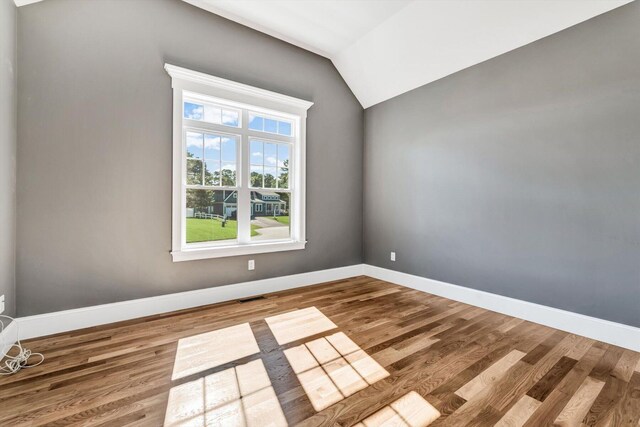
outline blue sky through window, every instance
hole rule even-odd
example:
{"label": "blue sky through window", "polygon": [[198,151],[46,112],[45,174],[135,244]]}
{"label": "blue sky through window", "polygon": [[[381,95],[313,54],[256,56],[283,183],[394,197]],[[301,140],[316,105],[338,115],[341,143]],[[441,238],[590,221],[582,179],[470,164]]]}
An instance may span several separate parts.
{"label": "blue sky through window", "polygon": [[236,162],[236,143],[234,139],[222,137],[222,150],[221,157],[223,162]]}
{"label": "blue sky through window", "polygon": [[213,135],[205,135],[204,153],[206,159],[219,160],[220,156],[220,137]]}
{"label": "blue sky through window", "polygon": [[184,104],[184,118],[195,120],[202,120],[204,115],[204,107],[197,104],[186,102]]}
{"label": "blue sky through window", "polygon": [[203,157],[203,136],[201,133],[191,132],[187,132],[186,141],[186,147],[189,157],[200,159],[204,158]]}
{"label": "blue sky through window", "polygon": [[254,116],[252,115],[250,119],[249,128],[249,129],[253,130],[262,131],[264,126],[264,120],[262,117],[258,116]]}
{"label": "blue sky through window", "polygon": [[240,115],[239,111],[232,109],[226,109],[219,106],[207,104],[202,104],[186,101],[184,103],[184,111],[183,115],[185,119],[201,121],[217,124],[222,124],[227,126],[236,127],[240,127]]}
{"label": "blue sky through window", "polygon": [[265,118],[265,122],[264,131],[266,132],[273,133],[277,133],[277,121],[272,119]]}
{"label": "blue sky through window", "polygon": [[278,132],[280,135],[291,136],[291,124],[287,122],[282,121],[278,121]]}
{"label": "blue sky through window", "polygon": [[271,118],[251,114],[250,116],[249,129],[264,132],[282,135],[285,136],[292,136],[292,123],[289,121],[279,120]]}

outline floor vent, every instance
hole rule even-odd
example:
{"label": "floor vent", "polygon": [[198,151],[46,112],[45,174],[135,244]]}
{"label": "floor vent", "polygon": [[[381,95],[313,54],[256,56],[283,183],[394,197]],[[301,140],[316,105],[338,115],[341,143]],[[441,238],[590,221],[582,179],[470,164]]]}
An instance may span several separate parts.
{"label": "floor vent", "polygon": [[266,299],[265,296],[261,295],[259,296],[249,297],[247,298],[236,300],[240,303],[244,303],[253,301]]}

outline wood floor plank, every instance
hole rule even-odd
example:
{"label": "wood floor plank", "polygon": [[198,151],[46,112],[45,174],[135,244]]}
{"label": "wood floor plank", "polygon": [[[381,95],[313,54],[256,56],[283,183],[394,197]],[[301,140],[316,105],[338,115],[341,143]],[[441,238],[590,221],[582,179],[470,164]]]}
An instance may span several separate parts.
{"label": "wood floor plank", "polygon": [[622,381],[629,382],[637,365],[640,363],[640,353],[634,352],[629,350],[624,352],[622,356],[612,371],[611,375],[622,380]]}
{"label": "wood floor plank", "polygon": [[433,427],[509,425],[533,427],[552,425],[640,426],[640,353],[378,280],[363,276],[264,295],[264,299],[243,303],[232,301],[37,338],[23,343],[35,351],[44,351],[47,360],[40,366],[0,379],[0,426],[134,426],[153,427],[175,424],[185,417],[195,426],[241,418],[245,424],[263,425],[266,419],[278,425],[330,426],[374,423],[376,419]]}
{"label": "wood floor plank", "polygon": [[553,390],[557,385],[574,366],[578,361],[565,356],[563,356],[554,366],[554,367],[528,391],[527,395],[541,402],[543,402],[546,398]]}
{"label": "wood floor plank", "polygon": [[526,354],[517,350],[513,350],[488,368],[475,378],[456,391],[456,394],[468,401],[470,400],[483,390],[492,386],[518,361],[523,358]]}
{"label": "wood floor plank", "polygon": [[527,395],[525,395],[519,399],[517,403],[505,414],[495,426],[498,427],[522,427],[530,417],[541,405],[541,401],[535,399]]}
{"label": "wood floor plank", "polygon": [[624,394],[612,412],[610,419],[609,424],[613,426],[632,426],[634,427],[640,423],[640,372],[634,372],[630,380],[627,388]]}
{"label": "wood floor plank", "polygon": [[594,379],[591,377],[587,377],[575,394],[569,401],[555,421],[555,425],[566,427],[582,425],[582,422],[589,409],[604,386],[604,382]]}
{"label": "wood floor plank", "polygon": [[552,425],[554,421],[575,393],[596,364],[604,355],[605,349],[601,346],[592,345],[589,349],[573,368],[559,383],[544,401],[540,407],[531,417],[524,426],[527,427],[536,427],[544,425]]}

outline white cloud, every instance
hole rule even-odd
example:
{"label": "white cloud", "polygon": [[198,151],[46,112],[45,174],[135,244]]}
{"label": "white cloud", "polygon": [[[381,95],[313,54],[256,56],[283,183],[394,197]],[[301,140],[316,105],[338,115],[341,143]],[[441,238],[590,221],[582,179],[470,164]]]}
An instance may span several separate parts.
{"label": "white cloud", "polygon": [[218,137],[212,137],[209,136],[205,137],[205,150],[210,150],[212,149],[218,151],[220,150],[220,138]]}
{"label": "white cloud", "polygon": [[204,110],[202,106],[195,108],[192,109],[190,114],[187,115],[187,118],[197,120],[201,120],[203,116]]}

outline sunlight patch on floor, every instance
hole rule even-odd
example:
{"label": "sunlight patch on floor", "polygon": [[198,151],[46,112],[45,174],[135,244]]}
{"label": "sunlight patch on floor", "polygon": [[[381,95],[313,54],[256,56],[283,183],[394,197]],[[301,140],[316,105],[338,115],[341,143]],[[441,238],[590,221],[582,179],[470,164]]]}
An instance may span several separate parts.
{"label": "sunlight patch on floor", "polygon": [[389,426],[408,427],[426,427],[442,415],[435,408],[417,392],[412,391],[354,426],[355,427],[385,427]]}
{"label": "sunlight patch on floor", "polygon": [[329,335],[283,351],[315,410],[320,411],[388,376],[388,372],[342,332]]}
{"label": "sunlight patch on floor", "polygon": [[260,350],[248,322],[238,325],[192,336],[179,340],[173,369],[172,380],[182,378],[255,354]]}
{"label": "sunlight patch on floor", "polygon": [[230,368],[202,378],[173,387],[170,391],[165,418],[165,427],[198,427],[227,425],[232,426],[261,427],[265,426],[272,427],[287,426],[287,422],[274,390],[272,386],[262,360],[258,359],[249,363]]}
{"label": "sunlight patch on floor", "polygon": [[334,323],[315,307],[310,307],[300,310],[295,310],[290,312],[270,317],[265,319],[279,345],[281,345],[289,343],[312,336],[338,327]]}

